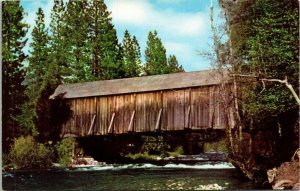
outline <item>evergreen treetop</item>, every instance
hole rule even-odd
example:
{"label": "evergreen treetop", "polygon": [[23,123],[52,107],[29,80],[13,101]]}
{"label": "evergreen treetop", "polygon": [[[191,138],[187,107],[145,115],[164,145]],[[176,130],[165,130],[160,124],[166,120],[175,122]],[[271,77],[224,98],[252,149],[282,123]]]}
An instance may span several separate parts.
{"label": "evergreen treetop", "polygon": [[111,79],[120,78],[119,74],[118,74],[121,69],[120,63],[117,59],[118,51],[118,41],[117,37],[116,32],[112,23],[112,19],[110,15],[111,14],[108,10],[103,0],[95,1],[90,2],[89,9],[88,8],[89,16],[89,37],[91,42],[92,48],[91,47],[92,57],[93,73],[95,80],[106,79]]}
{"label": "evergreen treetop", "polygon": [[140,49],[138,42],[135,36],[134,35],[132,39],[128,31],[127,29],[124,33],[124,37],[122,45],[122,51],[123,57],[122,59],[125,72],[125,76],[123,77],[135,77],[140,75],[141,71]]}
{"label": "evergreen treetop", "polygon": [[162,43],[160,38],[157,36],[157,32],[156,31],[152,32],[150,31],[148,35],[147,47],[145,51],[146,64],[145,65],[145,73],[146,75],[150,75],[163,74],[168,73],[168,67],[167,63],[166,50]]}
{"label": "evergreen treetop", "polygon": [[168,59],[169,74],[170,73],[184,72],[184,70],[181,64],[179,67],[179,64],[175,55],[170,55]]}

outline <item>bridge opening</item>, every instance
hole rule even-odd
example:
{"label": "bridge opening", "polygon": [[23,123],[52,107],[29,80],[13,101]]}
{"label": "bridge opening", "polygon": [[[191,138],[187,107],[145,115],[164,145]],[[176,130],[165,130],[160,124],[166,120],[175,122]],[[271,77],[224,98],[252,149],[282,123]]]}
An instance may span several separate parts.
{"label": "bridge opening", "polygon": [[[148,162],[160,164],[164,164],[168,161],[158,160],[164,157],[175,156],[169,153],[171,153],[179,149],[181,149],[180,153],[175,154],[188,155],[198,155],[204,152],[217,152],[219,148],[222,148],[221,152],[226,152],[225,131],[218,129],[209,129],[205,130],[192,130],[164,132],[135,133],[127,134],[99,136],[89,136],[76,138],[78,142],[78,149],[75,149],[75,155],[80,156],[80,155],[91,156],[98,161],[102,161],[108,163],[117,163]],[[189,163],[193,161],[185,161]]]}

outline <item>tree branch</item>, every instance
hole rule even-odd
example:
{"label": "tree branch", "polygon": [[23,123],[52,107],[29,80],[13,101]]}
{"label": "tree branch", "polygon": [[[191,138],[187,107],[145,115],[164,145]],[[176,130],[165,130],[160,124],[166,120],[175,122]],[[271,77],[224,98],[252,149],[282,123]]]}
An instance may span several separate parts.
{"label": "tree branch", "polygon": [[260,81],[262,82],[263,86],[263,90],[261,91],[262,93],[265,89],[265,83],[264,83],[265,81],[272,82],[276,82],[280,83],[285,84],[288,89],[290,90],[298,105],[300,105],[300,100],[298,95],[295,91],[293,87],[289,82],[288,84],[287,75],[284,80],[276,79],[270,79],[264,78],[260,79],[259,76],[252,75],[236,74],[230,74],[230,76],[237,77],[245,77],[256,78]]}

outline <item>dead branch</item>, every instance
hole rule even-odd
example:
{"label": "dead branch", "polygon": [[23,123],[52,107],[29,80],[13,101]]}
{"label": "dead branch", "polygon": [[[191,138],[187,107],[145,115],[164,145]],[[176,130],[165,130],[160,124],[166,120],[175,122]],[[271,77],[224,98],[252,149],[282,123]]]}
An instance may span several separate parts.
{"label": "dead branch", "polygon": [[285,187],[290,188],[288,187],[293,187],[293,186],[295,183],[293,181],[289,180],[278,180],[280,181],[276,182],[274,186],[271,187],[274,189],[284,189]]}
{"label": "dead branch", "polygon": [[295,91],[293,87],[290,83],[289,84],[286,76],[284,80],[276,79],[259,78],[259,76],[252,75],[236,74],[230,74],[230,76],[237,77],[246,77],[255,78],[262,82],[263,86],[263,90],[261,91],[262,93],[265,89],[265,81],[272,82],[276,82],[280,83],[285,84],[285,85],[291,92],[293,96],[296,100],[297,104],[300,105],[300,99],[298,95]]}

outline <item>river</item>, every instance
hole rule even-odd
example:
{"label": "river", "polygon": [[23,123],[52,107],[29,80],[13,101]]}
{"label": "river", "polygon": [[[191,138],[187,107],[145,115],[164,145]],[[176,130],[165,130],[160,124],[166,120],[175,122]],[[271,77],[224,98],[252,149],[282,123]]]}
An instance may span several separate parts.
{"label": "river", "polygon": [[222,162],[204,162],[195,164],[168,164],[164,165],[142,164],[109,165],[105,166],[85,167],[76,168],[71,170],[67,169],[19,171],[4,172],[3,177],[3,189],[6,190],[178,190],[182,189],[187,190],[220,189],[255,189],[254,185],[248,180],[244,179],[234,167],[230,163]]}

